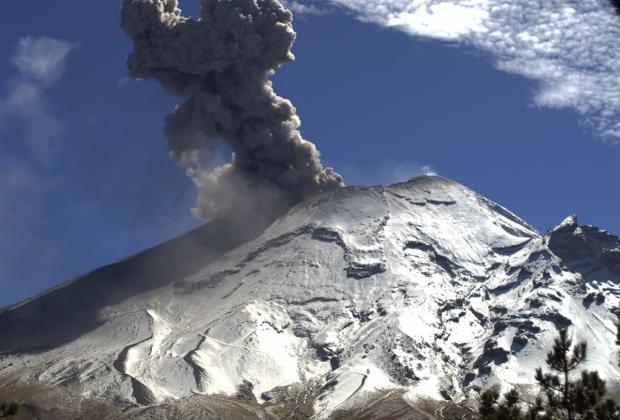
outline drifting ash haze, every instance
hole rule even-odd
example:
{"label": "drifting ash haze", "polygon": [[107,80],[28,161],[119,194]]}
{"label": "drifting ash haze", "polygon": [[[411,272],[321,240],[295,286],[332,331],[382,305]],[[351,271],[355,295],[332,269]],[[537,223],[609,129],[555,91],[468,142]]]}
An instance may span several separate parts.
{"label": "drifting ash haze", "polygon": [[[172,156],[186,168],[200,191],[195,212],[199,217],[210,218],[239,207],[254,206],[263,211],[275,201],[293,202],[314,191],[342,186],[343,179],[330,168],[323,169],[315,145],[303,139],[299,131],[300,121],[291,102],[275,94],[269,78],[280,66],[294,59],[290,49],[295,38],[291,13],[275,0],[202,1],[200,19],[182,17],[177,0],[124,0],[121,12],[122,28],[133,39],[134,49],[129,58],[128,64],[131,75],[138,78],[156,78],[169,94],[186,98],[166,119],[165,130]],[[216,168],[220,140],[224,142],[234,151],[233,162]]]}
{"label": "drifting ash haze", "polygon": [[[171,403],[203,418],[282,418],[277,410],[286,403],[292,412],[322,419],[344,410],[387,410],[399,401],[408,414],[418,398],[460,402],[499,381],[503,386],[534,383],[533,370],[542,364],[558,328],[571,326],[578,338],[589,341],[588,366],[612,382],[620,380],[614,343],[613,308],[618,305],[620,273],[620,239],[594,227],[579,225],[573,216],[543,236],[514,214],[462,185],[440,177],[422,177],[388,187],[346,188],[310,195],[246,244],[228,237],[229,227],[217,220],[185,236],[114,265],[103,268],[34,299],[0,312],[0,380],[70,387],[74,393],[128,407],[127,418],[154,418]],[[225,415],[218,408],[222,401],[237,401],[237,408]],[[241,411],[236,394],[250,405]]]}

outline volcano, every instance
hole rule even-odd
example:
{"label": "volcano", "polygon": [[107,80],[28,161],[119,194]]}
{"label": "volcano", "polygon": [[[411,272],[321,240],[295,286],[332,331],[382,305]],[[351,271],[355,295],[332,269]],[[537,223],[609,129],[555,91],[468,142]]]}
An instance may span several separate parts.
{"label": "volcano", "polygon": [[0,393],[20,388],[65,390],[63,395],[118,407],[127,418],[163,418],[192,413],[183,418],[282,418],[293,413],[294,418],[328,418],[356,412],[404,413],[419,400],[451,405],[468,400],[495,383],[505,387],[534,385],[534,369],[542,364],[558,329],[570,327],[576,339],[588,341],[590,351],[585,368],[595,368],[608,381],[620,380],[616,357],[614,315],[620,295],[620,239],[594,226],[581,226],[573,215],[544,235],[508,210],[464,186],[439,176],[424,176],[387,187],[348,187],[311,195],[273,220],[242,227],[233,220],[219,219],[178,238],[117,263],[92,272],[0,312]]}

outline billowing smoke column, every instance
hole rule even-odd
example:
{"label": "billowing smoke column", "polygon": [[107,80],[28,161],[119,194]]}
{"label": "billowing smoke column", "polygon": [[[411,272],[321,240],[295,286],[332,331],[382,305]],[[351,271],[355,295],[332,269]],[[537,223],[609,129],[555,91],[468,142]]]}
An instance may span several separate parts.
{"label": "billowing smoke column", "polygon": [[[253,206],[265,206],[274,201],[294,202],[311,192],[343,185],[342,177],[330,168],[323,168],[315,145],[303,139],[299,131],[300,121],[291,102],[276,95],[269,78],[280,66],[295,59],[290,50],[295,37],[291,13],[276,0],[202,0],[201,19],[182,17],[177,0],[124,0],[121,12],[122,28],[133,39],[134,49],[128,59],[129,75],[141,79],[156,78],[168,93],[187,98],[166,117],[165,129],[172,157],[185,167],[200,190],[195,211],[198,217],[210,218],[252,201]],[[227,143],[233,152],[232,163],[214,167],[221,141]]]}

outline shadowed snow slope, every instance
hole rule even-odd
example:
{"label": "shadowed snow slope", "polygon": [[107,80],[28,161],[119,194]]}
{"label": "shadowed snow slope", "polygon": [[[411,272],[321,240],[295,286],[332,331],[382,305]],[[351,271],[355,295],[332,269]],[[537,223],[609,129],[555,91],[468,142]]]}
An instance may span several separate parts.
{"label": "shadowed snow slope", "polygon": [[169,243],[76,280],[39,297],[0,312],[0,376],[46,384],[80,385],[81,394],[130,404],[149,405],[197,394],[249,395],[261,402],[277,400],[288,385],[313,391],[315,417],[326,417],[333,411],[353,408],[374,392],[400,388],[408,398],[420,397],[459,400],[493,383],[530,384],[559,327],[574,326],[576,337],[590,342],[589,363],[608,379],[620,379],[614,356],[614,329],[611,308],[617,305],[619,290],[613,269],[581,272],[570,258],[602,260],[620,245],[618,238],[594,228],[582,227],[588,247],[583,253],[576,220],[568,220],[545,237],[505,209],[465,187],[442,177],[420,177],[388,187],[346,188],[309,197],[264,230],[230,233],[230,225],[214,223]]}

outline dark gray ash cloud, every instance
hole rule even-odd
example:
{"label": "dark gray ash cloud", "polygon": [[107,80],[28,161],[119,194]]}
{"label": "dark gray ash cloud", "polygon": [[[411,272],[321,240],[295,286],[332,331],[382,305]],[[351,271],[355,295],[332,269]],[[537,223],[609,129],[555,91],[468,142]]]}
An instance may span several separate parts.
{"label": "dark gray ash cloud", "polygon": [[[318,151],[314,144],[302,138],[299,131],[300,121],[292,102],[275,94],[269,78],[282,65],[295,59],[290,49],[295,39],[291,13],[275,0],[202,0],[200,18],[183,17],[177,0],[124,0],[121,11],[122,29],[133,39],[134,48],[128,59],[129,74],[137,79],[157,79],[168,93],[185,99],[166,118],[164,129],[168,139],[171,156],[185,167],[200,190],[195,213],[200,217],[211,218],[236,206],[253,205],[266,205],[274,200],[295,201],[312,192],[342,186],[343,178],[330,168],[323,168]],[[234,154],[231,164],[217,165],[217,156],[222,141],[228,144]]]}

